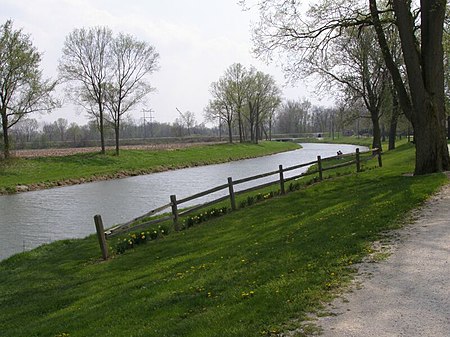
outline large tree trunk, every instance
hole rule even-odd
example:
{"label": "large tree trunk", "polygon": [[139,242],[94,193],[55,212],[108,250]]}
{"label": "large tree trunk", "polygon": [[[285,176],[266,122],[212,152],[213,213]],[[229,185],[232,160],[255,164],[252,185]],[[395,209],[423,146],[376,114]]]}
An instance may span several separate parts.
{"label": "large tree trunk", "polygon": [[120,129],[120,125],[118,120],[115,124],[115,152],[117,156],[119,155],[119,151]]}
{"label": "large tree trunk", "polygon": [[448,170],[449,166],[448,157],[449,159],[449,153],[447,143],[445,136],[441,131],[442,129],[442,122],[437,118],[437,114],[430,102],[427,102],[428,107],[423,108],[427,113],[420,116],[419,121],[415,121],[413,124],[420,123],[422,127],[414,127],[414,140],[416,147],[416,163],[415,174],[423,174]]}
{"label": "large tree trunk", "polygon": [[402,81],[398,68],[393,61],[379,20],[376,0],[370,0],[371,12],[380,45],[388,68],[392,76],[403,112],[412,123],[414,130],[414,138],[416,146],[416,159],[415,174],[418,175],[437,172],[450,169],[450,162],[445,135],[444,81],[443,72],[443,50],[442,45],[443,23],[445,15],[446,0],[421,0],[421,50],[417,51],[417,41],[415,35],[414,21],[410,9],[410,2],[402,0],[393,0],[393,7],[395,12],[408,79],[410,92],[410,96],[407,95],[406,87]]}
{"label": "large tree trunk", "polygon": [[104,154],[105,154],[105,145],[104,130],[104,126],[103,111],[101,111],[100,114],[100,119],[99,123],[100,131],[101,149],[101,153]]}
{"label": "large tree trunk", "polygon": [[232,128],[232,122],[229,118],[227,121],[228,128],[228,132],[229,142],[230,144],[233,143]]}
{"label": "large tree trunk", "polygon": [[375,149],[382,149],[381,136],[381,130],[379,121],[378,112],[371,112],[371,118],[373,129],[373,135],[372,148]]}
{"label": "large tree trunk", "polygon": [[3,136],[4,146],[3,151],[5,159],[8,159],[10,156],[10,147],[8,131],[8,120],[6,114],[6,107],[1,111],[2,121]]}
{"label": "large tree trunk", "polygon": [[445,120],[446,116],[445,109],[444,80],[442,34],[443,36],[443,23],[445,15],[446,1],[438,0],[421,0],[421,53],[417,52],[415,40],[413,19],[407,3],[401,0],[393,1],[407,72],[413,106],[412,122],[414,130],[414,138],[416,146],[416,161],[415,174],[424,174],[443,171],[450,169],[450,163],[445,132]]}
{"label": "large tree trunk", "polygon": [[392,101],[392,109],[390,122],[389,135],[389,141],[388,150],[392,150],[395,149],[396,136],[397,130],[398,121],[400,114],[400,108],[398,100],[397,95],[394,88],[391,87]]}
{"label": "large tree trunk", "polygon": [[260,133],[259,116],[259,108],[257,105],[256,110],[256,114],[255,131],[255,138],[254,143],[257,144],[259,143]]}
{"label": "large tree trunk", "polygon": [[393,110],[390,122],[389,135],[388,151],[389,150],[394,150],[396,146],[396,135],[397,131],[398,117],[400,115],[396,114]]}
{"label": "large tree trunk", "polygon": [[103,105],[101,101],[98,101],[99,115],[99,129],[100,133],[101,149],[101,154],[105,154],[105,148],[104,129],[104,118],[103,113],[104,115],[103,109]]}
{"label": "large tree trunk", "polygon": [[239,106],[237,113],[238,117],[238,123],[239,135],[239,139],[240,143],[243,143],[243,132],[242,117],[241,110]]}
{"label": "large tree trunk", "polygon": [[447,119],[447,137],[450,141],[450,116],[448,116]]}

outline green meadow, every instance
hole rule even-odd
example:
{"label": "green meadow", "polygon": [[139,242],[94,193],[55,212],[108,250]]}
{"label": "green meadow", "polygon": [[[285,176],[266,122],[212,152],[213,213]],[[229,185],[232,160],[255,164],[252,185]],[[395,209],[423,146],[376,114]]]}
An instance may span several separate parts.
{"label": "green meadow", "polygon": [[267,155],[299,148],[295,143],[263,142],[257,145],[253,144],[223,144],[196,146],[180,149],[158,150],[122,150],[120,156],[116,156],[112,151],[104,155],[97,153],[88,153],[57,157],[17,158],[5,161],[0,160],[0,192],[14,192],[17,185],[24,185],[41,184],[47,187],[55,186],[58,182],[83,179],[88,180],[103,178],[112,178],[118,175],[135,175],[188,167],[212,164]]}
{"label": "green meadow", "polygon": [[174,232],[116,255],[108,261],[102,261],[97,239],[94,235],[83,239],[59,241],[12,257],[0,263],[0,330],[2,336],[87,336],[228,337],[275,336],[301,326],[308,313],[322,310],[323,303],[331,300],[353,277],[356,263],[372,252],[371,242],[385,238],[385,232],[400,227],[407,221],[409,212],[419,206],[447,180],[444,173],[413,177],[414,149],[409,143],[384,154],[382,169],[368,163],[363,172],[336,176],[292,192],[265,200],[178,232]]}

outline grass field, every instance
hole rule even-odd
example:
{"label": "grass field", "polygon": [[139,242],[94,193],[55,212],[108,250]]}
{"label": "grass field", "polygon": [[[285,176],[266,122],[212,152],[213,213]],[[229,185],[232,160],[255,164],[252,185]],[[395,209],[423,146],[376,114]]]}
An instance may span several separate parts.
{"label": "grass field", "polygon": [[187,167],[211,164],[266,155],[279,152],[297,149],[299,145],[292,143],[263,142],[258,145],[250,144],[226,144],[198,146],[180,149],[166,150],[122,150],[120,156],[115,156],[112,151],[104,155],[97,153],[85,153],[66,156],[31,158],[16,158],[6,161],[0,161],[0,192],[15,192],[17,185],[43,184],[40,188],[53,186],[62,181],[70,184],[72,180],[81,179],[94,180],[100,177],[114,177],[122,175],[134,175]]}
{"label": "grass field", "polygon": [[60,241],[12,257],[0,263],[0,331],[2,336],[158,336],[195,337],[274,336],[297,327],[308,312],[319,309],[322,303],[331,299],[337,290],[351,279],[353,265],[371,252],[371,242],[381,238],[384,231],[400,227],[410,210],[416,207],[448,179],[442,174],[413,177],[404,175],[413,171],[414,153],[412,145],[403,145],[396,150],[384,154],[383,168],[371,169],[361,173],[334,178],[282,196],[270,199],[135,248],[102,263],[98,244],[94,235],[85,239]]}

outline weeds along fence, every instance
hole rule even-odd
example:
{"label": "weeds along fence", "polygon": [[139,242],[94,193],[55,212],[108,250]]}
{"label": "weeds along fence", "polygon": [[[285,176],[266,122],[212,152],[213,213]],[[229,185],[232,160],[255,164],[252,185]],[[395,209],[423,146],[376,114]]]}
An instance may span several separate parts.
{"label": "weeds along fence", "polygon": [[[381,151],[377,149],[361,152],[357,148],[355,153],[345,154],[325,158],[317,157],[317,160],[285,168],[281,164],[277,170],[233,181],[232,177],[228,177],[227,183],[178,200],[176,195],[171,195],[169,203],[165,204],[123,224],[117,225],[105,231],[102,219],[100,215],[94,215],[94,221],[103,259],[108,259],[108,249],[107,240],[113,238],[131,231],[135,231],[168,221],[172,221],[176,231],[180,230],[179,218],[188,215],[215,204],[229,200],[231,211],[237,210],[236,196],[242,194],[261,189],[277,184],[279,185],[279,190],[282,195],[286,193],[286,183],[308,176],[317,175],[318,181],[322,181],[324,172],[354,165],[357,173],[361,171],[362,163],[370,160],[374,158],[378,158],[378,166],[382,168],[382,162]],[[227,194],[211,201],[194,206],[181,209],[179,206],[191,201],[216,193],[227,189]],[[235,186],[271,176],[276,176],[276,180],[254,186],[243,190],[235,191]],[[315,165],[315,168],[289,177],[285,177],[285,173],[307,167]],[[159,214],[170,208],[170,212],[156,217]],[[329,160],[333,165],[327,166],[323,164]]]}

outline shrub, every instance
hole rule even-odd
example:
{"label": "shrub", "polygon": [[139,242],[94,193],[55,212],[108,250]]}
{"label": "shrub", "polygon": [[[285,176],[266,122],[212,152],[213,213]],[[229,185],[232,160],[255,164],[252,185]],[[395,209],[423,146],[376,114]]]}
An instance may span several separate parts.
{"label": "shrub", "polygon": [[184,220],[184,228],[188,228],[200,223],[204,222],[212,218],[220,217],[228,212],[228,208],[227,207],[223,207],[221,208],[213,208],[205,211],[196,215],[191,216]]}
{"label": "shrub", "polygon": [[117,254],[122,254],[127,250],[133,248],[138,245],[146,243],[151,240],[155,240],[159,237],[162,237],[169,234],[168,226],[160,226],[156,229],[144,231],[128,233],[127,236],[119,238],[115,246],[115,250]]}

